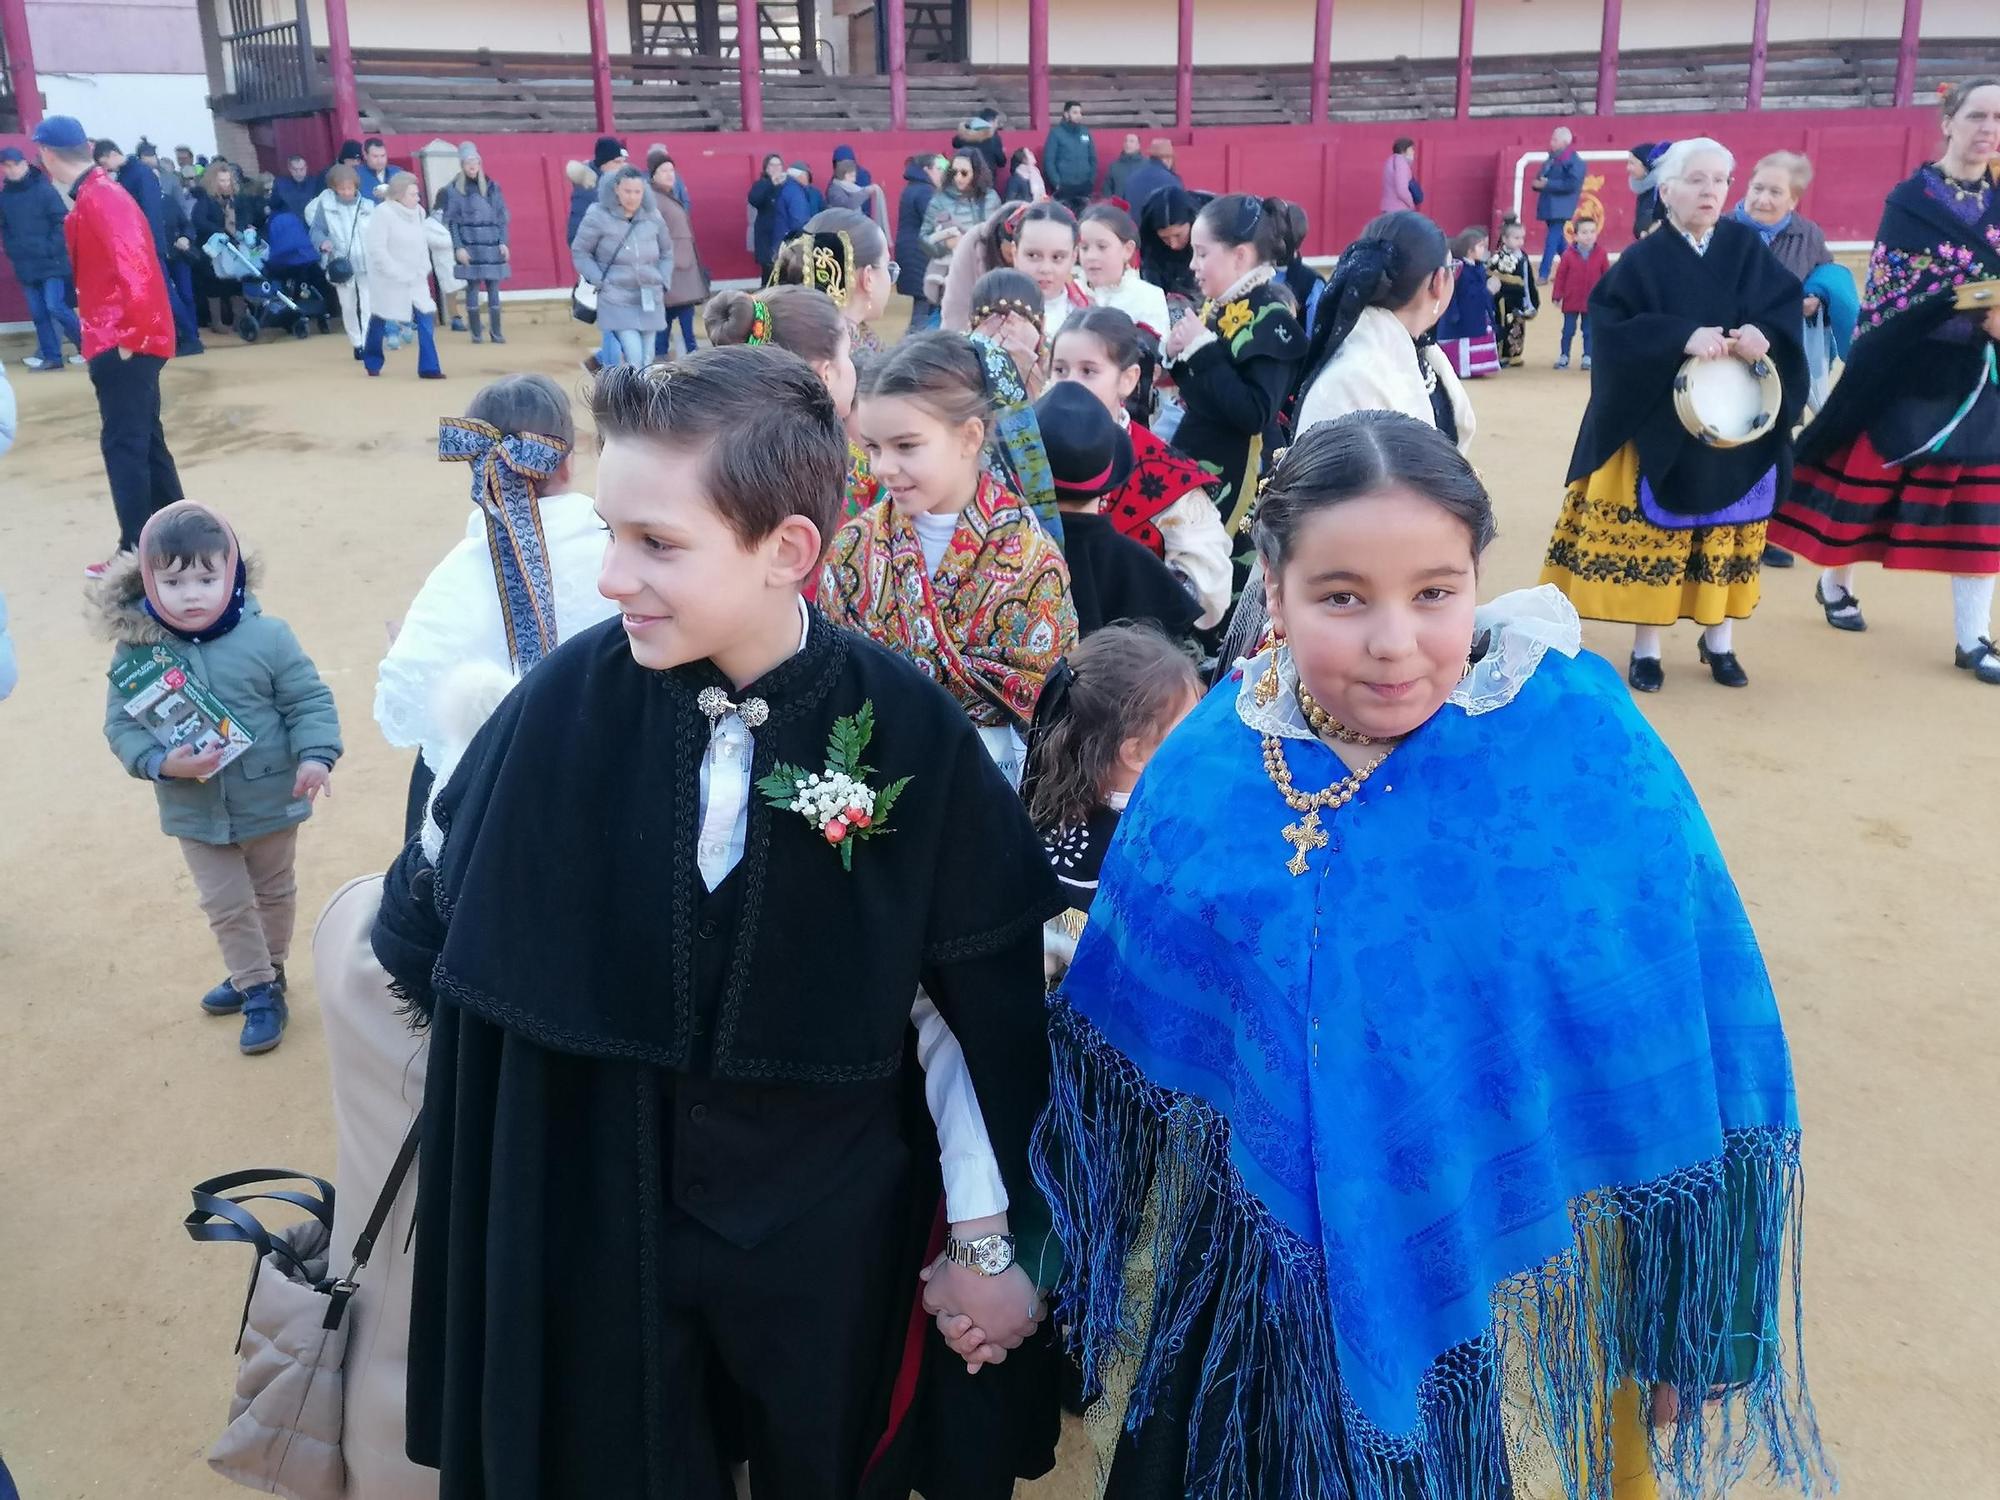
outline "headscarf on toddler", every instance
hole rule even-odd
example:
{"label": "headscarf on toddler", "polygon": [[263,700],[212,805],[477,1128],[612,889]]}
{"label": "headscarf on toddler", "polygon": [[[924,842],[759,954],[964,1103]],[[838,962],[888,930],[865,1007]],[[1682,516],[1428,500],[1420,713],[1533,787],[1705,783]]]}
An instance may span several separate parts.
{"label": "headscarf on toddler", "polygon": [[[234,530],[220,513],[197,502],[183,499],[160,509],[143,526],[138,547],[140,575],[145,595],[144,611],[173,636],[191,644],[204,644],[227,634],[240,622],[247,591],[247,572]],[[219,526],[227,540],[221,571],[233,579],[231,591],[222,605],[180,624],[168,618],[158,588],[153,544],[170,520],[191,512],[205,515]]]}

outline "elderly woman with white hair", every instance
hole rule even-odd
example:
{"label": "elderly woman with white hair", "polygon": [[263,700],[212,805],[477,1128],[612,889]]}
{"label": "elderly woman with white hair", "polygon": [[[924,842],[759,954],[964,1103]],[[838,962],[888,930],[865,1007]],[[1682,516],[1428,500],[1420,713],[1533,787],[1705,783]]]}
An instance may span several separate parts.
{"label": "elderly woman with white hair", "polygon": [[[1635,638],[1627,681],[1640,692],[1663,686],[1662,631],[1682,618],[1704,626],[1699,656],[1718,684],[1741,688],[1749,681],[1734,651],[1732,622],[1749,617],[1757,602],[1766,523],[1791,483],[1792,434],[1806,389],[1801,282],[1769,253],[1755,230],[1724,216],[1734,169],[1733,155],[1714,139],[1698,138],[1675,143],[1657,168],[1667,227],[1635,244],[1608,271],[1589,299],[1594,348],[1591,395],[1569,467],[1568,486],[1541,578],[1562,588],[1583,617],[1633,625]],[[1756,437],[1732,446],[1711,445],[1691,433],[1676,410],[1676,382],[1686,362],[1733,358],[1752,364],[1767,359],[1782,383],[1778,410]]]}

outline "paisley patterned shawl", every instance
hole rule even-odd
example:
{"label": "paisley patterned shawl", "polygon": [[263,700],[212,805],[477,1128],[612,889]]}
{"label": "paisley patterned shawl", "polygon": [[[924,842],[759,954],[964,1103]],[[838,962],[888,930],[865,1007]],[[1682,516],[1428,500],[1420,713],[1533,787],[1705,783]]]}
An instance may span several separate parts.
{"label": "paisley patterned shawl", "polygon": [[881,483],[872,475],[872,468],[865,452],[858,443],[849,440],[849,464],[845,485],[842,521],[851,520],[882,500]]}
{"label": "paisley patterned shawl", "polygon": [[1062,537],[1061,515],[1056,503],[1053,481],[1037,415],[1025,381],[1012,356],[984,334],[970,335],[985,364],[988,392],[997,413],[987,452],[988,473],[1004,488],[1022,498],[1050,537],[1060,544]]}
{"label": "paisley patterned shawl", "polygon": [[516,673],[525,673],[559,645],[552,577],[535,485],[557,473],[569,451],[569,444],[558,438],[528,434],[502,434],[495,426],[472,418],[447,417],[440,420],[439,459],[472,464],[471,499],[483,514],[511,657]]}
{"label": "paisley patterned shawl", "polygon": [[1120,533],[1134,538],[1164,560],[1165,539],[1156,522],[1158,516],[1195,488],[1213,492],[1216,476],[1179,453],[1144,426],[1134,421],[1127,427],[1136,460],[1131,474],[1122,488],[1104,498],[1103,511]]}
{"label": "paisley patterned shawl", "polygon": [[818,602],[830,617],[903,655],[957,698],[975,725],[1028,730],[1043,683],[1058,660],[1077,645],[1078,627],[1062,553],[1015,496],[984,475],[977,496],[964,513],[935,575],[929,573],[914,524],[884,499],[837,532],[823,568]]}
{"label": "paisley patterned shawl", "polygon": [[[1786,1041],[1752,930],[1691,788],[1604,661],[1548,652],[1504,699],[1447,703],[1334,815],[1302,878],[1287,873],[1289,812],[1264,772],[1241,689],[1264,665],[1254,658],[1174,732],[1150,764],[1104,864],[1093,914],[1052,1015],[1056,1088],[1037,1141],[1037,1171],[1065,1244],[1064,1308],[1093,1393],[1109,1373],[1133,1383],[1128,1425],[1145,1422],[1166,1379],[1190,1401],[1187,1490],[1191,1496],[1310,1495],[1365,1500],[1508,1495],[1531,1454],[1568,1500],[1607,1496],[1611,1393],[1631,1380],[1674,1383],[1682,1418],[1654,1432],[1654,1464],[1689,1496],[1717,1496],[1754,1461],[1807,1490],[1826,1477],[1797,1343],[1798,1122]],[[1296,716],[1280,729],[1298,787],[1318,790],[1345,771]]]}

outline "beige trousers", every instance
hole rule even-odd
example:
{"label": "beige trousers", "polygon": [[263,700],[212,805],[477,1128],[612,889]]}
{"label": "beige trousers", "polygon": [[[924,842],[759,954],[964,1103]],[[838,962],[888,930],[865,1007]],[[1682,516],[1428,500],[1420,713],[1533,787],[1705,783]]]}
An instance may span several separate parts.
{"label": "beige trousers", "polygon": [[218,942],[232,982],[240,991],[275,979],[274,965],[286,962],[296,918],[295,854],[298,830],[298,825],[238,844],[215,845],[184,838],[179,841],[196,886],[199,901]]}

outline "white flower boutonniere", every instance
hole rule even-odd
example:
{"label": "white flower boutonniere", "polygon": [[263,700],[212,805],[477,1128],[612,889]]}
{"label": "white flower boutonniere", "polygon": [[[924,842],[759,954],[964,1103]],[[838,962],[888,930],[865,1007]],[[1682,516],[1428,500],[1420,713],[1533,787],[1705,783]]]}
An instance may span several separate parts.
{"label": "white flower boutonniere", "polygon": [[870,700],[856,714],[836,720],[830,733],[826,768],[816,773],[783,763],[756,784],[770,805],[780,810],[800,813],[827,843],[839,848],[844,869],[851,871],[855,844],[891,831],[886,819],[911,777],[903,777],[877,790],[866,783],[873,770],[861,760],[873,733],[874,711]]}

